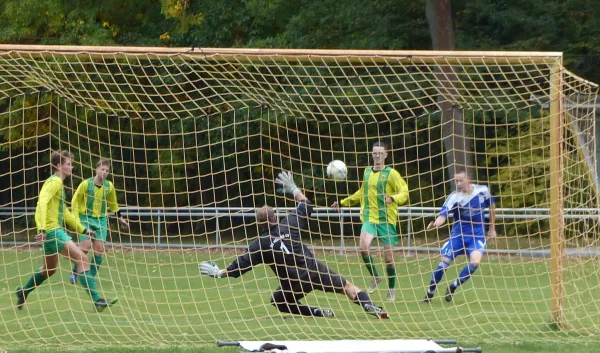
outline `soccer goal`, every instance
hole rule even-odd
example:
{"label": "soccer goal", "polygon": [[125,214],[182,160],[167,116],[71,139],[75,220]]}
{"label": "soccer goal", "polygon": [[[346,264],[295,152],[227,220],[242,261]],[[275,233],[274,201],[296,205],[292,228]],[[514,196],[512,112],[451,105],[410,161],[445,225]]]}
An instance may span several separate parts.
{"label": "soccer goal", "polygon": [[[159,346],[211,344],[217,341],[392,339],[448,339],[487,341],[598,340],[600,328],[600,283],[598,179],[595,149],[595,111],[598,87],[566,70],[561,52],[462,52],[102,47],[24,46],[0,45],[0,283],[4,294],[0,304],[0,341],[9,348],[25,342],[33,346],[66,347],[75,341],[88,347],[140,345]],[[259,234],[253,210],[268,203],[281,215],[296,206],[292,199],[276,192],[275,178],[281,170],[290,171],[315,208],[302,239],[327,266],[366,291],[373,278],[363,262],[358,241],[362,225],[358,206],[336,210],[328,206],[360,190],[365,168],[373,165],[372,150],[375,141],[386,144],[386,162],[408,183],[409,201],[400,207],[396,225],[400,238],[393,245],[395,276],[386,267],[381,243],[376,239],[370,249],[381,282],[370,298],[389,312],[390,321],[369,316],[342,295],[313,291],[301,301],[334,311],[333,319],[280,314],[269,301],[279,282],[267,266],[259,266],[237,279],[215,279],[199,275],[198,263],[208,261],[227,267]],[[122,212],[131,224],[127,231],[110,219],[110,232],[98,280],[100,291],[119,298],[118,304],[96,314],[86,293],[68,281],[72,266],[62,259],[57,274],[31,293],[22,311],[15,309],[13,290],[43,262],[33,215],[42,183],[51,175],[50,153],[67,149],[75,155],[73,176],[65,180],[67,206],[80,181],[92,177],[99,158],[111,160],[110,174]],[[450,265],[431,303],[421,303],[451,228],[426,229],[454,188],[454,170],[465,166],[474,184],[487,185],[496,202],[496,239],[488,241],[479,269],[446,303],[443,292],[468,262],[462,255]],[[328,179],[325,168],[334,159],[347,164],[347,181]],[[388,287],[395,287],[395,301],[387,301]]]}

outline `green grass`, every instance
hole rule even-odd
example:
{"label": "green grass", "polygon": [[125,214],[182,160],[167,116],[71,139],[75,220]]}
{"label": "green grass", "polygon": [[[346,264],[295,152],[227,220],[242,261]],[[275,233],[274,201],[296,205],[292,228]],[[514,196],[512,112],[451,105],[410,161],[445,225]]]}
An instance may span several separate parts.
{"label": "green grass", "polygon": [[[63,259],[58,273],[30,295],[23,312],[14,308],[14,288],[24,282],[41,261],[41,250],[19,251],[0,251],[0,285],[2,297],[0,304],[0,348],[39,352],[43,345],[53,352],[88,350],[98,352],[198,352],[237,352],[237,349],[214,348],[214,340],[286,340],[377,339],[456,339],[465,347],[481,345],[485,352],[589,352],[599,340],[593,336],[600,331],[600,263],[565,259],[565,329],[559,332],[551,327],[549,261],[505,257],[488,258],[471,281],[458,291],[452,304],[438,297],[429,305],[420,304],[432,270],[439,261],[438,256],[396,257],[399,287],[394,304],[385,301],[385,282],[373,296],[375,302],[384,306],[392,316],[391,320],[382,321],[365,315],[360,308],[340,295],[317,292],[309,294],[303,301],[308,304],[332,308],[337,316],[332,319],[306,318],[279,314],[269,303],[269,297],[278,284],[270,270],[262,266],[238,279],[215,279],[198,276],[198,261],[211,259],[224,266],[234,258],[233,254],[172,251],[114,251],[107,254],[100,275],[100,291],[108,297],[119,296],[119,304],[100,314],[94,312],[91,302],[81,288],[68,284],[69,264]],[[317,254],[333,268],[361,287],[365,288],[369,280],[355,253],[344,256]],[[444,280],[453,280],[464,264],[464,258],[449,269]],[[439,288],[443,295],[446,283]]]}

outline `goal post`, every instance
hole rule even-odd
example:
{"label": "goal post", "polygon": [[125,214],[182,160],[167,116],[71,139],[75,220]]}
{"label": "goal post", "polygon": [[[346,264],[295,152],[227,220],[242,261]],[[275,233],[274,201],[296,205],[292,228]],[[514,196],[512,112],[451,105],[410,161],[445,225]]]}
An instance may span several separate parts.
{"label": "goal post", "polygon": [[550,192],[551,196],[550,203],[551,207],[550,218],[551,248],[552,270],[552,316],[556,324],[562,327],[564,322],[563,303],[563,273],[562,264],[564,253],[564,230],[563,226],[564,208],[564,201],[562,197],[561,182],[561,166],[562,134],[564,121],[561,107],[562,103],[562,59],[552,65],[550,96],[550,176]]}
{"label": "goal post", "polygon": [[[452,338],[482,341],[597,341],[600,280],[599,221],[595,125],[597,86],[568,71],[559,52],[391,51],[282,49],[109,47],[0,45],[0,261],[5,275],[0,280],[8,299],[0,307],[0,340],[12,348],[27,340],[64,348],[75,341],[89,346],[136,345],[141,339],[153,346],[211,344],[215,341]],[[368,288],[372,279],[358,248],[362,226],[357,209],[335,211],[328,206],[360,190],[365,168],[372,165],[371,151],[374,141],[387,143],[387,161],[408,184],[409,197],[395,225],[400,236],[393,252],[395,278],[387,268],[379,239],[373,242],[371,251],[382,281],[371,299],[391,313],[391,321],[372,320],[344,296],[316,291],[301,299],[310,305],[333,309],[333,319],[281,315],[269,300],[279,284],[267,266],[259,266],[238,279],[212,279],[198,274],[198,262],[211,261],[223,267],[232,262],[260,233],[252,211],[268,203],[280,211],[293,209],[295,203],[277,192],[274,178],[286,169],[318,209],[301,239],[331,268],[362,289]],[[120,297],[117,305],[101,313],[94,313],[84,292],[67,282],[71,266],[62,259],[56,274],[31,293],[22,312],[14,308],[14,288],[25,283],[42,261],[33,214],[41,186],[51,173],[49,157],[54,149],[74,152],[74,175],[64,182],[68,207],[78,183],[92,176],[98,159],[111,159],[111,181],[131,226],[127,231],[111,220],[109,240],[98,278],[100,292]],[[498,238],[488,242],[480,268],[459,288],[451,303],[444,301],[444,291],[469,264],[464,256],[457,257],[445,274],[430,305],[421,304],[451,228],[426,229],[455,187],[449,172],[462,163],[457,156],[468,156],[473,183],[487,185],[496,200]],[[327,163],[338,158],[348,166],[347,181],[336,181],[326,176]],[[387,302],[386,292],[396,282],[396,300]],[[562,330],[547,330],[548,322],[557,324]]]}

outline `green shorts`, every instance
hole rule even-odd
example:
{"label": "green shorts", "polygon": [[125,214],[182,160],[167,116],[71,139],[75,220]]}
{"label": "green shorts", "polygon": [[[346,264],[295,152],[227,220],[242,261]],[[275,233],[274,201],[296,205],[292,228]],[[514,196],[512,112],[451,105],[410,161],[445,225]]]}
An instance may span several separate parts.
{"label": "green shorts", "polygon": [[368,223],[364,223],[361,229],[361,233],[366,232],[376,237],[385,245],[394,245],[398,244],[398,236],[397,231],[395,225],[389,223],[381,224]]}
{"label": "green shorts", "polygon": [[44,255],[50,255],[60,253],[64,247],[67,242],[73,239],[62,229],[59,228],[46,232],[46,239],[43,244],[44,250]]}
{"label": "green shorts", "polygon": [[[100,218],[85,216],[87,215],[80,215],[80,219],[83,226],[88,229],[95,231],[96,235],[91,238],[98,241],[107,242],[108,226],[108,221],[106,217],[98,217]],[[79,241],[83,241],[89,239],[89,236],[80,233],[79,237]]]}

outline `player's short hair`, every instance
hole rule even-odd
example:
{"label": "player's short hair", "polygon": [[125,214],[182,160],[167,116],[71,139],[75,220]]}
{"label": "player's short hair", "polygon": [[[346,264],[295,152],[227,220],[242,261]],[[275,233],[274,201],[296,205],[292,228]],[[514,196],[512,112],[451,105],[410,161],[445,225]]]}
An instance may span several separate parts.
{"label": "player's short hair", "polygon": [[383,142],[379,141],[378,141],[374,143],[373,143],[372,147],[374,148],[377,147],[381,147],[385,149],[387,152],[387,144]]}
{"label": "player's short hair", "polygon": [[111,168],[111,164],[110,160],[106,159],[102,159],[98,161],[96,165],[96,168],[103,166],[105,166],[109,168]]}
{"label": "player's short hair", "polygon": [[269,228],[270,223],[271,224],[276,224],[277,220],[274,209],[269,206],[265,205],[260,208],[256,210],[256,220],[260,228],[266,229]]}
{"label": "player's short hair", "polygon": [[56,151],[52,152],[51,157],[51,162],[52,166],[57,167],[61,165],[65,162],[66,159],[70,159],[71,161],[74,159],[74,155],[70,151],[64,150],[60,151]]}
{"label": "player's short hair", "polygon": [[455,166],[454,172],[455,176],[457,174],[464,174],[469,178],[471,177],[469,172],[467,168],[463,166],[457,166],[456,168]]}

